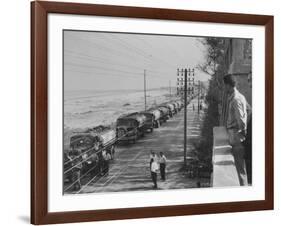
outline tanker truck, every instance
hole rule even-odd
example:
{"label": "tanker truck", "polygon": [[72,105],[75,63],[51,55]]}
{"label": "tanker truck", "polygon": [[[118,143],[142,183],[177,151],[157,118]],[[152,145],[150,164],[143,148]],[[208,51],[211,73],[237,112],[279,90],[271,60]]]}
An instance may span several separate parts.
{"label": "tanker truck", "polygon": [[172,104],[173,104],[175,108],[175,112],[177,113],[181,110],[182,106],[182,102],[179,100],[175,100],[169,103]]}
{"label": "tanker truck", "polygon": [[176,110],[174,104],[170,103],[166,103],[166,106],[169,108],[170,112],[170,117],[173,117],[174,114],[176,114]]}
{"label": "tanker truck", "polygon": [[160,107],[164,107],[168,109],[169,113],[169,118],[172,118],[175,113],[175,108],[173,104],[168,103],[164,103],[159,106]]}
{"label": "tanker truck", "polygon": [[177,100],[176,102],[178,106],[178,111],[182,111],[181,110],[183,106],[183,102],[181,100]]}
{"label": "tanker truck", "polygon": [[161,113],[160,110],[151,108],[146,111],[143,111],[139,113],[142,114],[146,117],[144,128],[145,131],[150,130],[148,131],[153,132],[154,128],[158,128],[160,125],[160,117]]}
{"label": "tanker truck", "polygon": [[112,160],[113,159],[115,151],[116,135],[116,131],[110,127],[102,126],[98,126],[93,128],[90,128],[82,132],[76,133],[70,138],[70,149],[73,151],[79,152],[82,159],[82,165],[81,172],[82,174],[91,170],[91,175],[95,175],[101,173],[102,161],[103,161],[102,154],[102,150],[104,150],[111,155]]}
{"label": "tanker truck", "polygon": [[134,144],[140,136],[144,136],[145,130],[145,124],[146,116],[143,114],[136,112],[128,114],[124,115],[123,115],[118,118],[116,124],[116,130],[118,142],[128,142],[132,141]]}
{"label": "tanker truck", "polygon": [[146,112],[151,115],[151,116],[153,119],[153,128],[159,128],[161,124],[160,119],[161,121],[160,117],[161,119],[161,111],[159,109],[151,108],[146,111]]}
{"label": "tanker truck", "polygon": [[159,106],[158,109],[160,112],[160,124],[162,124],[162,123],[167,121],[169,118],[169,108],[165,106]]}

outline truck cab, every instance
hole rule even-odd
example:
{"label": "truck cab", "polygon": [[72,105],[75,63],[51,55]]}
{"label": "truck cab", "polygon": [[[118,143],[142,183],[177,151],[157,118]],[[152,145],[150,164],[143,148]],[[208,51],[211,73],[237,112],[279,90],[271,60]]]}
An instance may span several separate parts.
{"label": "truck cab", "polygon": [[115,130],[109,127],[103,126],[98,126],[96,127],[87,129],[83,132],[75,133],[70,139],[70,149],[73,151],[79,152],[82,159],[82,170],[81,168],[82,173],[91,170],[91,174],[101,173],[100,172],[102,157],[102,153],[101,155],[102,150],[105,150],[113,157],[115,150],[116,134]]}
{"label": "truck cab", "polygon": [[150,130],[148,131],[153,132],[154,126],[155,117],[153,113],[148,111],[143,111],[145,112],[140,112],[141,115],[142,113],[145,117],[146,118],[144,124],[144,129],[145,131]]}
{"label": "truck cab", "polygon": [[170,117],[169,118],[170,113],[169,112],[169,108],[165,106],[159,106],[158,109],[160,112],[161,113],[160,117],[160,121],[161,125],[162,123],[167,121]]}
{"label": "truck cab", "polygon": [[82,170],[81,168],[82,173],[83,173],[87,171],[91,168],[96,166],[100,160],[100,156],[99,152],[98,152],[102,144],[100,139],[97,135],[93,135],[89,133],[78,133],[80,134],[73,135],[70,139],[70,147],[72,151],[76,151],[80,153],[82,161]]}
{"label": "truck cab", "polygon": [[117,137],[119,142],[125,141],[129,142],[132,141],[135,143],[139,136],[144,136],[145,128],[145,123],[146,117],[142,114],[140,114],[137,112],[129,114],[125,115],[124,115],[118,118],[116,124],[116,129]]}

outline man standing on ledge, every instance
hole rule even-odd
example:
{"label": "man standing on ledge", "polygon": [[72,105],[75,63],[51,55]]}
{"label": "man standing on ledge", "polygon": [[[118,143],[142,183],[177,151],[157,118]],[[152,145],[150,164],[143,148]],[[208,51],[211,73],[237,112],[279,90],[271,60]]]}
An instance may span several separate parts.
{"label": "man standing on ledge", "polygon": [[232,147],[232,150],[238,174],[240,185],[244,186],[248,185],[247,178],[246,168],[244,156],[244,147],[242,143],[245,139],[247,127],[247,102],[245,98],[236,88],[236,82],[234,76],[230,74],[223,77],[225,89],[228,94],[228,106],[226,126],[229,136],[229,140]]}

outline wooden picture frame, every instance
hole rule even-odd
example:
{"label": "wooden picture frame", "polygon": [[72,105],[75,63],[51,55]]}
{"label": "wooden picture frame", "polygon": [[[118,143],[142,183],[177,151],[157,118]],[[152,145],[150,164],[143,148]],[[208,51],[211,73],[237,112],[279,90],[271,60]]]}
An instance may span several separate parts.
{"label": "wooden picture frame", "polygon": [[[273,127],[273,16],[240,14],[196,11],[165,9],[132,7],[86,4],[54,2],[36,1],[31,3],[31,224],[44,224],[78,222],[107,220],[141,218],[216,213],[244,211],[265,210],[273,209],[273,202],[274,198],[273,193]],[[218,203],[198,204],[167,206],[130,208],[99,210],[80,211],[68,212],[48,212],[48,84],[48,73],[47,38],[48,14],[52,13],[82,15],[109,16],[113,17],[136,18],[155,19],[179,21],[188,21],[232,24],[253,25],[261,25],[265,27],[265,97],[265,198],[264,200]]]}

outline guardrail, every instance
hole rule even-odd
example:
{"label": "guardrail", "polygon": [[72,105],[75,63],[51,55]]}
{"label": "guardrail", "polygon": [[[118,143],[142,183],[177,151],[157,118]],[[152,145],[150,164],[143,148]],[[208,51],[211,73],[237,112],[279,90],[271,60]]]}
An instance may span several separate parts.
{"label": "guardrail", "polygon": [[231,152],[232,148],[230,144],[229,145],[229,140],[227,131],[225,127],[214,127],[213,130],[213,156],[212,160],[213,166],[213,172],[211,180],[212,184],[213,187],[236,186],[240,186],[239,181],[239,180],[236,168],[234,158]]}

